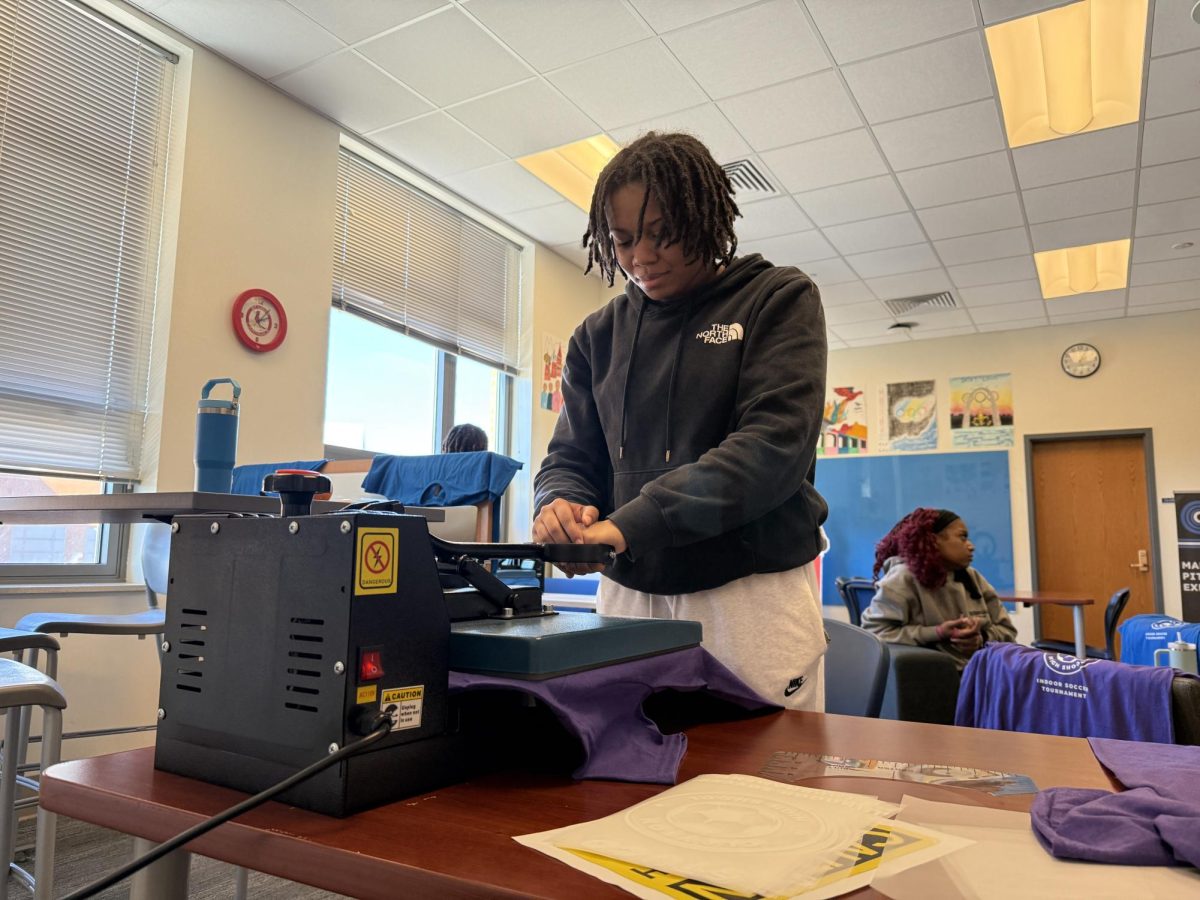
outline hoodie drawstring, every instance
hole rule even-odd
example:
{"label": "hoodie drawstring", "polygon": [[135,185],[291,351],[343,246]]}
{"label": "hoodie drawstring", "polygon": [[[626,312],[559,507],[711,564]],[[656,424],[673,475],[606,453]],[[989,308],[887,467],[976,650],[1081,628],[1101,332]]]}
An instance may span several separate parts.
{"label": "hoodie drawstring", "polygon": [[647,306],[647,302],[643,300],[639,311],[629,360],[625,375],[622,398],[620,434],[618,460],[623,459],[626,434],[627,411],[631,377],[633,369],[644,316]]}
{"label": "hoodie drawstring", "polygon": [[672,433],[671,406],[676,380],[676,374],[683,351],[685,335],[688,329],[688,317],[684,314],[680,327],[675,355],[673,360],[669,382],[666,405],[666,427],[664,461],[669,464],[671,456],[671,441]]}

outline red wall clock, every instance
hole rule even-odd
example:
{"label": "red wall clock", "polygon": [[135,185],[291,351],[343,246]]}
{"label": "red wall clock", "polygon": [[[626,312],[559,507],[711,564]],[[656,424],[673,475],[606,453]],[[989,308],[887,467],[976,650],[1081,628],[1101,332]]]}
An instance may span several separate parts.
{"label": "red wall clock", "polygon": [[274,295],[264,289],[251,289],[240,293],[233,303],[232,320],[234,332],[242,343],[250,349],[259,352],[267,352],[275,349],[281,345],[287,335],[287,318],[282,304]]}

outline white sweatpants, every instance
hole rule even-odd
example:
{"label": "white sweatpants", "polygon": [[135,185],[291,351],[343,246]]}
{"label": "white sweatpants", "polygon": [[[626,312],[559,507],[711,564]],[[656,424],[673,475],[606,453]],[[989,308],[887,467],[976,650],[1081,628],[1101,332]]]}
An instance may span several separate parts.
{"label": "white sweatpants", "polygon": [[827,648],[813,563],[786,571],[750,575],[713,589],[678,595],[654,595],[632,590],[602,576],[598,596],[598,612],[604,615],[692,620],[703,624],[702,646],[762,697],[790,709],[824,712],[823,654]]}

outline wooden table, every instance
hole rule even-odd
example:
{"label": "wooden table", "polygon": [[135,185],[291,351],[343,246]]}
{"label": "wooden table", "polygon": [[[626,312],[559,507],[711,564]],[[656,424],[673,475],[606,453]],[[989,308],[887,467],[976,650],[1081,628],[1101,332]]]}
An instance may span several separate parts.
{"label": "wooden table", "polygon": [[[446,898],[628,898],[628,894],[512,841],[512,836],[555,828],[608,815],[661,792],[662,786],[599,781],[574,783],[559,776],[508,773],[486,777],[339,820],[271,802],[207,834],[190,845],[197,853],[314,886],[362,898],[429,897]],[[689,730],[689,748],[680,772],[680,781],[704,773],[757,773],[775,751],[826,753],[897,761],[954,764],[1027,774],[1042,788],[1058,785],[1114,789],[1085,740],[811,713],[781,712],[753,719],[700,726]],[[154,770],[151,747],[52,766],[42,777],[41,804],[48,810],[136,836],[135,852],[143,851],[235,803],[245,795],[228,789]],[[186,896],[187,853],[179,850],[135,883],[132,897],[172,900]],[[965,800],[1026,810],[1034,795],[995,798],[961,789],[939,788],[956,792]],[[903,783],[863,779],[861,792]],[[910,793],[922,794],[921,785],[907,784]]]}
{"label": "wooden table", "polygon": [[1087,656],[1087,647],[1085,637],[1084,606],[1094,605],[1094,600],[1068,592],[1040,591],[1010,591],[998,597],[1002,601],[1019,602],[1027,607],[1039,605],[1059,605],[1072,607],[1076,657],[1084,660]]}

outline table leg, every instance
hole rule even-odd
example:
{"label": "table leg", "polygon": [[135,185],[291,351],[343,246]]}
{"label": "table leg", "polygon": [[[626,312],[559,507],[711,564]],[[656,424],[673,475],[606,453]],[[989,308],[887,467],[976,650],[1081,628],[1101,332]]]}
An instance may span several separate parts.
{"label": "table leg", "polygon": [[[130,900],[186,900],[188,893],[188,876],[191,858],[191,852],[180,849],[172,852],[133,875],[131,885]],[[139,857],[155,848],[158,843],[144,839],[134,837],[133,857]]]}
{"label": "table leg", "polygon": [[1073,611],[1075,642],[1075,655],[1080,659],[1085,659],[1087,655],[1085,636],[1085,630],[1084,609],[1082,605],[1076,605],[1072,607]]}

